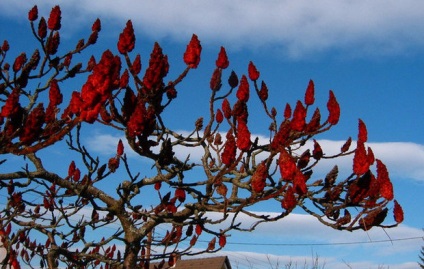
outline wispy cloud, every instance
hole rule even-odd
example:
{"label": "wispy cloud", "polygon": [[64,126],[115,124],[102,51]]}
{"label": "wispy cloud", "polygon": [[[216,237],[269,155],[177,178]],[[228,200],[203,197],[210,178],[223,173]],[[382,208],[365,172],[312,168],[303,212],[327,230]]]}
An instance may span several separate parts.
{"label": "wispy cloud", "polygon": [[219,252],[219,255],[226,255],[229,257],[232,267],[240,269],[257,268],[324,268],[329,269],[352,268],[379,268],[402,269],[409,269],[417,267],[417,262],[411,262],[392,264],[381,262],[366,261],[364,262],[353,262],[349,259],[339,260],[330,254],[323,254],[312,250],[306,251],[304,256],[296,255],[284,255],[264,254],[253,252],[257,249],[252,249],[252,252],[244,251],[223,251]]}
{"label": "wispy cloud", "polygon": [[[412,48],[420,48],[424,43],[424,2],[417,0],[393,1],[378,0],[340,1],[329,0],[314,2],[305,0],[291,1],[283,1],[273,0],[265,2],[252,0],[246,1],[239,0],[231,1],[220,0],[214,1],[197,1],[193,0],[171,1],[167,0],[155,1],[91,1],[72,0],[60,2],[65,14],[72,15],[63,19],[82,22],[99,17],[111,25],[117,25],[116,22],[123,23],[128,19],[132,19],[136,29],[156,39],[167,37],[174,40],[186,42],[193,32],[198,34],[203,41],[221,44],[226,46],[255,49],[264,47],[276,49],[291,57],[304,57],[331,50],[356,55],[368,56],[373,55],[407,53]],[[22,18],[32,3],[13,1],[2,1],[0,8],[14,17],[19,13]],[[48,12],[52,4],[44,1],[35,1],[44,12]]]}
{"label": "wispy cloud", "polygon": [[[325,226],[320,223],[312,216],[293,213],[280,221],[262,224],[252,233],[233,234],[227,241],[229,245],[218,255],[228,255],[233,265],[240,265],[236,268],[266,268],[280,264],[279,268],[290,263],[304,269],[303,264],[308,264],[309,269],[317,256],[320,265],[330,269],[347,268],[346,263],[353,268],[377,268],[382,265],[392,268],[400,269],[413,268],[417,263],[398,263],[390,261],[390,257],[394,255],[401,256],[420,249],[423,234],[421,230],[404,225],[388,230],[377,228],[367,231],[341,232]],[[245,225],[249,225],[253,220],[247,216],[240,215],[240,221]],[[414,238],[409,240],[398,240],[406,238]],[[269,212],[270,216],[278,213]],[[233,247],[236,251],[230,251]],[[381,261],[376,264],[376,260]]]}
{"label": "wispy cloud", "polygon": [[[366,145],[371,147],[376,157],[384,162],[388,168],[392,179],[407,179],[419,181],[424,181],[424,145],[408,142],[371,142]],[[125,141],[124,137],[103,133],[95,133],[87,138],[87,147],[95,152],[109,156],[113,156],[116,151],[116,147],[119,139]],[[341,175],[349,176],[352,171],[352,155],[334,159],[323,160],[314,170],[314,176],[317,177],[323,176],[331,170],[337,164]],[[182,147],[174,148],[177,157],[184,160],[190,155],[190,161],[198,162],[203,154],[202,147],[192,147],[188,148]],[[328,155],[337,154],[345,141],[322,140],[318,140],[324,152]],[[136,155],[130,148],[128,144],[124,143],[125,147],[125,151],[128,157],[136,157]],[[266,144],[269,139],[261,135],[252,134],[252,137],[259,137],[259,143]],[[303,150],[308,148],[312,150],[314,145],[307,143]],[[179,131],[180,134],[189,134],[185,131]],[[352,149],[356,142],[352,141]]]}
{"label": "wispy cloud", "polygon": [[[280,221],[262,224],[253,233],[239,233],[234,231],[227,240],[227,246],[216,255],[228,255],[234,268],[268,268],[272,266],[276,268],[283,268],[284,265],[291,264],[296,268],[304,268],[303,265],[308,264],[307,269],[315,262],[317,257],[319,265],[329,269],[346,268],[348,263],[352,268],[376,268],[382,265],[392,268],[401,269],[411,268],[412,263],[396,263],[389,261],[388,257],[395,255],[400,256],[420,249],[421,239],[423,235],[421,230],[403,225],[396,228],[385,231],[379,228],[374,228],[369,231],[341,232],[325,226],[318,222],[313,216],[293,213]],[[244,226],[248,226],[254,221],[249,217],[240,213],[239,220]],[[207,238],[200,238],[195,248],[199,249],[206,248],[208,243]],[[275,215],[279,213],[270,212],[266,214]],[[164,234],[165,230],[157,231]],[[377,264],[374,260],[382,261]],[[410,240],[398,240],[406,238]]]}
{"label": "wispy cloud", "polygon": [[227,255],[229,258],[233,268],[242,269],[278,268],[324,268],[329,269],[352,268],[379,268],[402,269],[409,269],[417,267],[417,262],[412,262],[392,264],[384,263],[385,262],[378,263],[370,261],[358,262],[352,262],[348,260],[339,260],[329,255],[323,255],[317,252],[311,251],[302,256],[300,255],[287,255],[263,254],[255,252],[251,252],[245,251],[246,252],[236,251],[232,252],[226,251],[221,251],[218,255]]}

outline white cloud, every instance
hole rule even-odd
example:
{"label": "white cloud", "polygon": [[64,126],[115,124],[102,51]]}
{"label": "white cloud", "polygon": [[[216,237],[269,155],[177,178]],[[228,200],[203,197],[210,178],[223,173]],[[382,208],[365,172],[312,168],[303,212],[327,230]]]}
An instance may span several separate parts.
{"label": "white cloud", "polygon": [[[168,37],[178,41],[187,42],[192,33],[197,33],[202,41],[222,44],[226,46],[254,49],[261,47],[277,48],[292,57],[303,57],[334,49],[353,55],[365,55],[407,53],[409,49],[421,47],[424,43],[424,2],[417,0],[396,1],[392,0],[360,1],[340,1],[328,0],[313,2],[305,0],[291,1],[272,0],[267,2],[259,1],[226,0],[208,1],[184,0],[180,1],[116,1],[109,0],[99,1],[90,1],[72,0],[59,3],[67,14],[72,14],[72,18],[63,17],[65,21],[83,21],[100,17],[118,27],[117,21],[124,26],[126,19],[132,19],[136,29],[157,39]],[[15,17],[19,14],[24,18],[31,5],[15,1],[3,1],[0,7]],[[34,1],[47,15],[52,4],[44,1]]]}
{"label": "white cloud", "polygon": [[124,152],[127,154],[133,154],[133,150],[126,150],[130,148],[125,139],[124,136],[115,135],[103,133],[95,133],[87,137],[87,148],[97,153],[107,156],[113,157],[116,153],[117,147],[119,140],[121,138],[124,144]]}
{"label": "white cloud", "polygon": [[[390,257],[394,255],[399,256],[415,253],[420,249],[422,242],[420,238],[423,234],[421,230],[403,225],[393,229],[384,230],[379,228],[375,228],[368,231],[343,232],[332,229],[321,224],[313,216],[292,213],[282,220],[261,225],[251,233],[240,233],[233,231],[227,241],[227,246],[215,255],[227,255],[232,263],[233,268],[245,269],[250,268],[276,268],[278,264],[282,269],[286,265],[291,263],[294,268],[303,268],[307,263],[309,269],[318,257],[319,268],[327,268],[331,269],[342,268],[348,268],[345,264],[349,264],[352,268],[378,268],[383,265],[390,268],[401,269],[413,268],[413,262],[390,262]],[[241,214],[239,220],[245,226],[250,226],[252,218]],[[201,242],[196,245],[198,249],[206,248],[208,240],[200,237]],[[279,213],[268,212],[261,212],[261,214],[275,215]]]}
{"label": "white cloud", "polygon": [[408,262],[395,264],[379,263],[370,261],[360,262],[353,262],[338,260],[330,255],[323,256],[318,253],[313,253],[309,256],[306,255],[302,256],[296,256],[272,254],[261,254],[254,252],[236,252],[222,251],[217,254],[218,256],[227,255],[233,268],[240,269],[280,268],[324,268],[329,269],[352,268],[379,268],[402,269],[407,269],[416,268],[417,264],[416,262]]}
{"label": "white cloud", "polygon": [[[343,232],[332,229],[321,224],[312,216],[292,213],[282,220],[261,225],[252,233],[233,234],[228,240],[228,245],[223,252],[219,252],[218,255],[228,255],[233,265],[239,265],[239,268],[259,268],[270,267],[269,260],[274,267],[278,263],[283,266],[289,263],[296,264],[302,269],[304,264],[312,265],[314,257],[318,257],[319,264],[331,269],[340,268],[347,268],[346,263],[355,268],[381,268],[377,266],[400,269],[413,268],[413,262],[403,263],[393,263],[387,259],[394,255],[401,256],[408,253],[414,253],[419,250],[422,243],[422,230],[402,225],[396,228],[384,230],[379,228],[375,228],[368,231]],[[248,226],[252,221],[248,216],[240,216],[243,224]],[[228,251],[232,243],[236,243],[238,251]],[[416,238],[409,240],[397,240],[406,238]],[[289,254],[294,250],[296,254]],[[278,213],[268,213],[274,215]]]}
{"label": "white cloud", "polygon": [[[371,142],[366,145],[371,147],[374,153],[376,158],[381,159],[388,169],[392,179],[410,179],[420,181],[424,181],[424,145],[408,142]],[[115,154],[117,144],[120,138],[124,141],[125,153],[130,157],[136,157],[136,155],[125,141],[124,137],[108,134],[100,133],[96,133],[89,137],[87,144],[90,149],[100,154],[104,154],[111,157]],[[314,170],[314,178],[323,176],[331,170],[334,165],[338,165],[340,177],[349,176],[352,171],[352,161],[353,155],[345,157],[323,160]],[[200,147],[179,147],[173,149],[177,157],[184,160],[190,155],[190,162],[196,162],[200,160],[204,150]],[[346,141],[318,140],[325,154],[330,155],[339,153],[341,147]],[[269,139],[261,135],[252,134],[252,137],[259,137],[259,143],[265,144]],[[307,143],[304,148],[299,154],[306,149],[313,149],[312,143]],[[176,131],[183,135],[188,135],[187,131]],[[351,150],[356,145],[356,141],[352,141]]]}
{"label": "white cloud", "polygon": [[[419,181],[424,181],[424,145],[408,142],[370,142],[365,145],[372,149],[376,158],[381,160],[387,167],[392,179],[411,179]],[[334,160],[330,160],[320,168],[323,168],[322,172],[328,172],[336,163],[339,167],[339,170],[347,174],[352,171],[352,156],[344,158],[338,158]],[[345,141],[318,140],[324,152],[329,154],[338,152]],[[353,149],[357,142],[353,141],[351,148]]]}

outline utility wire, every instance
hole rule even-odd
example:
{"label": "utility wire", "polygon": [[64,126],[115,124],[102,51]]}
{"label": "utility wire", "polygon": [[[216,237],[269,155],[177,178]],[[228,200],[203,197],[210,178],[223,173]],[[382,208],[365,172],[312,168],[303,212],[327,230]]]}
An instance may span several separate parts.
{"label": "utility wire", "polygon": [[[342,242],[326,243],[263,243],[241,242],[235,242],[227,241],[226,245],[235,245],[258,246],[326,246],[349,245],[372,244],[378,243],[382,243],[402,241],[419,240],[424,240],[424,236],[417,236],[415,237],[411,237],[392,239],[377,240],[367,241]],[[198,240],[198,242],[209,243],[209,241],[203,240]],[[107,225],[106,229],[115,229],[117,228],[108,226]],[[0,194],[0,197],[7,197],[6,195]],[[162,227],[158,227],[156,228],[166,230]],[[3,203],[0,203],[3,206],[7,206]],[[83,215],[77,213],[76,215],[83,216]]]}
{"label": "utility wire", "polygon": [[346,242],[324,243],[262,243],[240,242],[227,242],[228,245],[239,245],[260,246],[323,246],[344,245],[348,245],[369,244],[379,243],[394,242],[399,241],[418,240],[418,239],[423,241],[424,237],[416,236],[418,237],[412,237],[393,239],[378,240],[368,241],[362,241]]}

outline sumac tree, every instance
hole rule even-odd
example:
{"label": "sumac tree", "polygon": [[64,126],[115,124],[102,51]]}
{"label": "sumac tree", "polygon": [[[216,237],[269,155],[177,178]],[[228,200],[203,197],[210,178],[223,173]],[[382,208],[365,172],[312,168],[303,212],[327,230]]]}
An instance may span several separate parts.
{"label": "sumac tree", "polygon": [[[134,54],[135,38],[132,22],[128,21],[117,42],[117,48],[104,51],[99,59],[87,55],[84,62],[75,63],[74,59],[85,53],[87,48],[95,44],[101,28],[101,20],[94,21],[89,37],[76,42],[72,49],[60,54],[61,9],[55,5],[47,19],[39,16],[36,6],[27,14],[36,43],[32,55],[22,53],[15,57],[8,56],[10,43],[3,41],[0,52],[0,155],[0,184],[1,194],[0,229],[1,245],[7,254],[1,264],[8,264],[17,269],[24,264],[52,268],[147,268],[152,260],[173,265],[175,255],[191,255],[222,250],[230,232],[234,230],[252,231],[258,224],[283,219],[297,207],[312,215],[325,225],[341,230],[370,229],[374,227],[394,227],[404,219],[402,209],[394,198],[392,185],[385,164],[375,157],[367,144],[367,130],[364,122],[360,120],[357,139],[348,138],[336,155],[326,155],[315,136],[328,131],[339,122],[340,108],[334,93],[330,91],[325,114],[315,107],[314,83],[310,80],[303,99],[281,108],[268,107],[268,87],[260,78],[260,73],[251,61],[247,67],[247,74],[239,76],[233,71],[227,72],[229,62],[225,48],[220,48],[210,82],[209,114],[199,116],[191,131],[184,134],[170,128],[163,111],[182,109],[173,105],[182,82],[199,66],[202,48],[197,36],[193,35],[182,58],[187,67],[173,79],[165,81],[169,68],[168,59],[159,44],[155,43],[148,62],[142,67],[140,54]],[[82,143],[83,130],[95,125],[121,132],[121,138],[107,160],[92,155]],[[353,154],[353,169],[351,175],[339,176],[337,165],[325,177],[313,179],[313,170],[321,161]],[[269,139],[264,141],[252,136],[248,101],[255,97],[263,110],[263,121],[269,121]],[[49,149],[59,144],[80,158],[76,159],[62,159],[68,170],[52,169],[45,159]],[[278,203],[282,212],[275,217],[251,211],[251,206],[260,203]],[[202,151],[200,159],[180,158],[174,151],[182,149]],[[130,150],[143,160],[143,166],[131,166],[127,155]],[[251,227],[241,227],[238,216],[245,214],[256,220]],[[71,92],[62,88],[66,81],[82,81],[79,89]],[[393,224],[383,224],[389,208],[394,208]],[[209,241],[208,247],[201,249],[195,246],[198,239]],[[167,230],[161,235],[153,232],[157,226]],[[13,166],[16,160],[20,160],[25,165]],[[142,174],[147,170],[154,171],[153,175]]]}

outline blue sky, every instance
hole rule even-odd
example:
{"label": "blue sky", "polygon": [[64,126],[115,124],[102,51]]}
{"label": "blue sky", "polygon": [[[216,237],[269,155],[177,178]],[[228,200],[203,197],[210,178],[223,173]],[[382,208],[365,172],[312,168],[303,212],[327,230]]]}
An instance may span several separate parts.
{"label": "blue sky", "polygon": [[[302,98],[310,78],[315,82],[317,103],[324,111],[330,88],[334,91],[342,110],[340,123],[330,132],[319,137],[328,150],[337,147],[349,136],[356,137],[359,117],[367,124],[370,145],[376,154],[388,167],[395,189],[395,195],[404,208],[406,220],[400,227],[384,231],[377,229],[366,232],[342,233],[330,230],[305,215],[295,214],[277,223],[262,226],[251,234],[235,234],[229,238],[225,253],[233,263],[233,268],[265,268],[269,259],[283,266],[289,260],[295,261],[302,268],[305,261],[311,263],[311,255],[317,255],[327,268],[377,268],[381,265],[395,269],[416,268],[419,251],[424,242],[420,239],[410,239],[424,236],[424,195],[424,105],[424,26],[424,2],[417,0],[393,1],[332,1],[328,0],[311,3],[305,0],[291,1],[164,1],[76,1],[20,1],[2,0],[0,4],[1,15],[0,40],[8,39],[15,55],[28,49],[30,30],[26,12],[36,3],[40,13],[47,17],[54,2],[61,5],[63,18],[61,36],[63,45],[73,47],[78,39],[90,33],[92,23],[98,16],[103,23],[98,44],[89,52],[98,55],[106,48],[115,49],[118,36],[129,18],[133,21],[137,39],[135,51],[141,54],[145,66],[154,42],[158,41],[169,58],[171,67],[170,78],[185,68],[181,57],[193,32],[198,35],[203,47],[201,66],[187,77],[188,82],[182,84],[177,101],[173,104],[177,112],[169,114],[170,120],[175,122],[175,129],[188,130],[198,117],[206,114],[205,106],[209,92],[209,81],[220,46],[226,47],[231,69],[240,75],[247,72],[247,63],[252,60],[259,70],[270,91],[271,103],[281,111],[287,102],[291,104]],[[95,129],[89,141],[96,141],[91,149],[101,155],[114,150],[118,136]],[[264,136],[268,126],[258,119],[251,131]],[[352,168],[347,159],[342,166],[345,172]],[[259,208],[267,212],[273,212],[279,208]],[[256,109],[250,108],[252,115]]]}

